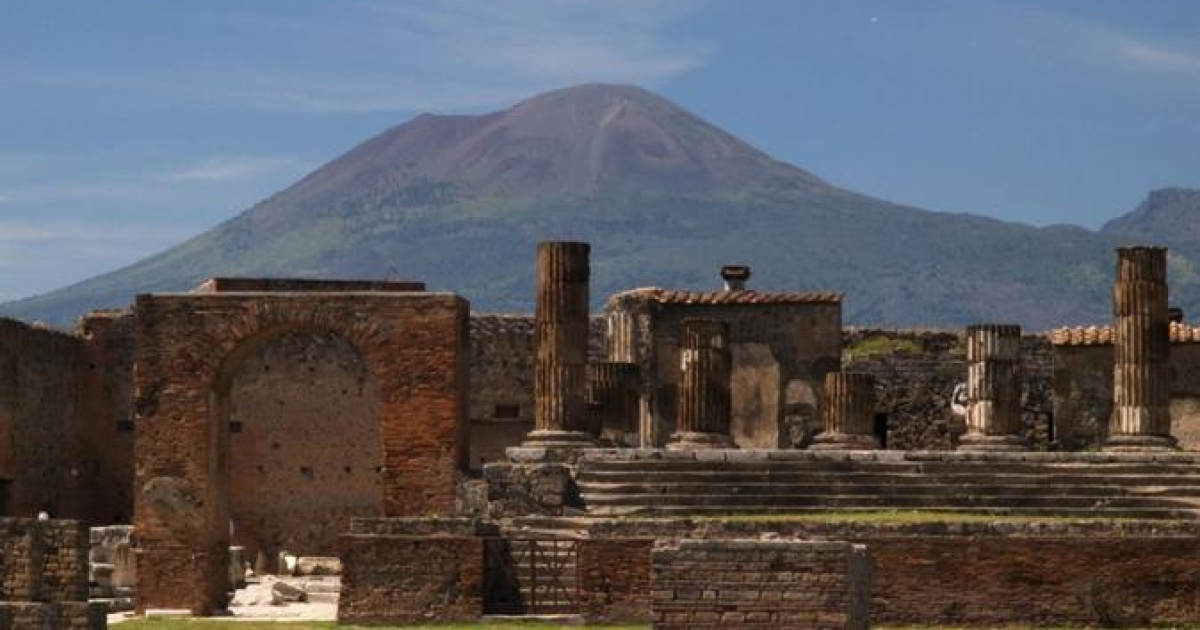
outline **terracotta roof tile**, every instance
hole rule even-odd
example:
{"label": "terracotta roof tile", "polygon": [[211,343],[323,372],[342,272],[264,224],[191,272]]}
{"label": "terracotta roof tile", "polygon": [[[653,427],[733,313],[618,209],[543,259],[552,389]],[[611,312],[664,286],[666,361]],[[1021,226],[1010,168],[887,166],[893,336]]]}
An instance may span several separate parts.
{"label": "terracotta roof tile", "polygon": [[[1054,346],[1079,346],[1112,345],[1114,337],[1113,328],[1110,324],[1103,326],[1087,326],[1065,327],[1056,329],[1051,332],[1051,341]],[[1171,343],[1200,343],[1200,326],[1195,326],[1184,323],[1172,322],[1169,331]]]}
{"label": "terracotta roof tile", "polygon": [[819,303],[841,303],[842,295],[836,292],[776,292],[745,290],[727,291],[723,290],[701,291],[672,290],[654,287],[645,287],[618,293],[610,297],[610,302],[628,299],[636,299],[652,301],[662,304],[683,304],[706,305],[735,304],[739,305],[752,304],[796,304]]}

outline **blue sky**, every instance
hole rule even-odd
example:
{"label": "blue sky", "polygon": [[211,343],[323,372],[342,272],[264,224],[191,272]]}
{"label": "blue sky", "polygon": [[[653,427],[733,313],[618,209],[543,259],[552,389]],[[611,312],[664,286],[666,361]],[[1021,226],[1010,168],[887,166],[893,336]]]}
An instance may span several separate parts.
{"label": "blue sky", "polygon": [[503,108],[541,91],[591,81],[634,83],[655,90],[777,157],[845,187],[882,198],[941,211],[983,214],[1033,224],[1074,223],[1093,228],[1133,207],[1153,188],[1169,185],[1200,187],[1200,3],[1193,0],[749,0],[452,0],[388,2],[381,0],[203,0],[95,2],[8,0],[0,5],[0,301],[44,291],[131,263],[228,219],[366,138],[423,111],[477,113]]}

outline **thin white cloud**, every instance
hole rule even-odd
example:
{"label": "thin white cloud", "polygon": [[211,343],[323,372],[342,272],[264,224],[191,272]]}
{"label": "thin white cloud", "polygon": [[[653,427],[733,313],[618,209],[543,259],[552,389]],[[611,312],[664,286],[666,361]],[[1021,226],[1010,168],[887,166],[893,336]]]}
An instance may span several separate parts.
{"label": "thin white cloud", "polygon": [[62,222],[0,221],[0,242],[33,244],[37,242],[56,241],[113,242],[175,242],[190,235],[174,229],[151,228],[127,225],[115,226],[109,224],[77,222]]}
{"label": "thin white cloud", "polygon": [[1126,36],[1110,33],[1105,42],[1116,54],[1144,69],[1160,72],[1200,76],[1200,51],[1174,48],[1167,45],[1137,40]]}
{"label": "thin white cloud", "polygon": [[[695,38],[669,33],[671,27],[703,6],[703,2],[678,0],[640,1],[522,0],[500,3],[451,0],[405,3],[365,0],[346,4],[335,22],[298,15],[283,19],[248,12],[226,16],[229,21],[251,31],[273,33],[274,39],[264,43],[281,56],[315,39],[346,42],[346,55],[334,48],[322,68],[301,64],[278,67],[257,65],[229,67],[179,65],[166,75],[150,70],[138,74],[21,66],[0,80],[0,87],[87,87],[109,94],[131,92],[241,105],[273,111],[312,113],[349,113],[476,110],[510,104],[535,92],[585,82],[626,82],[652,87],[697,68],[713,54],[712,46]],[[338,64],[353,65],[353,72],[335,72]],[[364,63],[361,51],[372,50]]]}
{"label": "thin white cloud", "polygon": [[222,182],[251,179],[268,175],[297,172],[307,167],[298,160],[284,157],[240,156],[218,156],[206,159],[198,163],[166,173],[162,176],[166,181],[181,182]]}

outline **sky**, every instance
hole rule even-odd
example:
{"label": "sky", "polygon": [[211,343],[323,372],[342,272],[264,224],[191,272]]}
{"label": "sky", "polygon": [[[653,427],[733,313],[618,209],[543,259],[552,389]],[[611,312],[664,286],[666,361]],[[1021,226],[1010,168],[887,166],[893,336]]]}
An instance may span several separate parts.
{"label": "sky", "polygon": [[1038,225],[1071,223],[1093,228],[1134,208],[1151,189],[1166,186],[1200,187],[1200,3],[1193,0],[611,0],[125,0],[118,2],[7,0],[0,4],[0,301],[51,290],[134,262],[231,218],[371,136],[424,112],[476,114],[502,109],[540,92],[587,82],[633,83],[655,91],[770,154],[838,185],[892,201],[944,212],[967,212]]}

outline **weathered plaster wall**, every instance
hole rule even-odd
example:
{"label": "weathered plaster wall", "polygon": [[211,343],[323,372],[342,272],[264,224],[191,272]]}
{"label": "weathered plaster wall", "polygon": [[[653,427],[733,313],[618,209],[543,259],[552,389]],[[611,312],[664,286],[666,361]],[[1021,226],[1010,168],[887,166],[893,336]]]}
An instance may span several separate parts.
{"label": "weathered plaster wall", "polygon": [[[470,468],[480,472],[484,463],[506,461],[505,449],[522,443],[534,425],[533,382],[534,372],[534,317],[530,315],[502,315],[473,313],[470,320],[471,354],[470,430]],[[605,361],[605,323],[602,317],[592,317],[589,338],[589,361]]]}
{"label": "weathered plaster wall", "polygon": [[378,384],[350,342],[330,332],[294,331],[279,336],[245,359],[232,380],[229,409],[230,476],[229,481],[230,516],[234,524],[233,544],[244,546],[251,562],[261,550],[270,559],[283,549],[297,555],[336,555],[338,536],[349,528],[350,518],[382,515],[380,396]]}
{"label": "weathered plaster wall", "polygon": [[[1089,345],[1059,345],[1054,347],[1056,369],[1054,377],[1055,415],[1063,444],[1074,449],[1095,448],[1102,444],[1108,433],[1108,424],[1112,409],[1113,365],[1113,347],[1110,343]],[[1172,432],[1179,440],[1181,447],[1190,450],[1200,449],[1200,343],[1172,343],[1170,348]]]}

